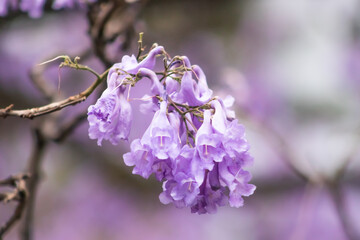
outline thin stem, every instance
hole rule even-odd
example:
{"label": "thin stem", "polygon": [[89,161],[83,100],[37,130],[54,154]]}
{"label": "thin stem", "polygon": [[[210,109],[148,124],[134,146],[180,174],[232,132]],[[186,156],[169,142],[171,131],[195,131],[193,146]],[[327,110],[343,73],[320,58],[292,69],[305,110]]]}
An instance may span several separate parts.
{"label": "thin stem", "polygon": [[96,72],[85,66],[81,66],[76,69],[86,70],[91,72],[98,77],[88,88],[79,94],[68,97],[67,99],[55,102],[39,107],[29,109],[21,110],[12,110],[11,105],[4,109],[0,109],[0,117],[14,116],[31,119],[35,117],[42,116],[42,115],[57,111],[71,105],[74,105],[86,100],[89,95],[103,82],[106,77],[109,70],[107,70],[99,76]]}
{"label": "thin stem", "polygon": [[9,219],[1,226],[0,227],[0,239],[4,238],[3,237],[13,226],[21,217],[23,213],[27,198],[27,194],[26,185],[25,181],[29,178],[29,174],[20,174],[0,181],[0,185],[5,186],[11,186],[16,187],[14,191],[10,193],[0,194],[0,201],[2,201],[6,203],[10,201],[18,201],[18,203],[15,209],[15,210]]}
{"label": "thin stem", "polygon": [[23,223],[21,231],[21,240],[28,240],[33,239],[33,225],[35,205],[37,189],[38,189],[38,183],[40,178],[41,166],[42,161],[44,152],[47,144],[47,141],[42,134],[39,129],[35,129],[35,142],[33,148],[33,152],[30,158],[28,169],[31,175],[29,182],[27,187],[29,194],[24,216]]}
{"label": "thin stem", "polygon": [[139,33],[138,48],[138,53],[136,58],[138,61],[141,55],[144,50],[143,45],[143,32],[141,32]]}

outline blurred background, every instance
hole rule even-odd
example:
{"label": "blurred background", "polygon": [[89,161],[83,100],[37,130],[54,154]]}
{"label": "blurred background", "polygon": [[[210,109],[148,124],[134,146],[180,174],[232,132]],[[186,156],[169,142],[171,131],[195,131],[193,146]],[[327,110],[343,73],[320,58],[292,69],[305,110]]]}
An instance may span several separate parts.
{"label": "blurred background", "polygon": [[[42,67],[36,65],[58,55],[82,56],[81,62],[101,73],[112,63],[119,61],[124,54],[137,54],[137,34],[144,31],[144,43],[148,48],[155,42],[163,46],[171,56],[187,55],[192,63],[202,67],[215,94],[224,97],[231,94],[235,99],[234,109],[240,122],[245,125],[255,164],[248,169],[253,175],[252,183],[257,186],[255,194],[245,199],[245,205],[241,208],[220,207],[214,215],[192,215],[189,209],[177,209],[171,205],[162,205],[158,198],[162,185],[152,177],[148,180],[131,174],[131,169],[123,164],[122,155],[130,149],[129,142],[141,136],[152,118],[138,112],[139,101],[133,101],[134,123],[129,141],[115,147],[106,141],[101,148],[87,136],[88,123],[84,120],[67,139],[61,143],[49,142],[43,153],[39,186],[36,197],[33,229],[34,239],[157,239],[207,239],[244,239],[248,240],[267,239],[360,239],[360,139],[360,0],[300,0],[190,1],[159,0],[155,1],[128,1],[119,11],[115,10],[103,34],[114,36],[111,44],[106,45],[94,36],[90,15],[85,8],[55,11],[46,9],[42,17],[34,19],[25,14],[15,13],[0,19],[0,109],[12,104],[18,109],[40,106],[50,101],[33,83],[30,76],[40,72],[53,94],[53,99],[61,99],[79,93],[92,83],[93,77],[88,73],[58,67],[59,62]],[[26,170],[33,151],[34,129],[40,126],[55,135],[57,127],[84,113],[100,94],[99,90],[84,102],[49,115],[32,120],[10,117],[0,120],[0,179]],[[0,203],[0,225],[7,220],[14,210],[16,203]],[[4,239],[19,239],[20,222],[8,234]],[[148,85],[137,86],[134,95],[143,96]]]}

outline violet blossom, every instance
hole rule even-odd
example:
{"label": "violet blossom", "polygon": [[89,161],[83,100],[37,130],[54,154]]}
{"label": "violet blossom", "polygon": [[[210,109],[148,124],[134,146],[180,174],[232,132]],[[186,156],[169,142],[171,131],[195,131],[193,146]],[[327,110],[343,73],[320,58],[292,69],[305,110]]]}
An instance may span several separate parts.
{"label": "violet blossom", "polygon": [[153,165],[156,159],[155,158],[152,153],[150,149],[147,148],[142,145],[140,139],[135,139],[131,144],[131,152],[124,154],[123,158],[126,165],[129,166],[134,166],[132,173],[137,174],[147,179],[153,172]]}
{"label": "violet blossom", "polygon": [[179,142],[178,135],[176,131],[172,125],[171,125],[166,113],[167,109],[167,103],[164,101],[160,103],[160,109],[156,112],[150,125],[144,134],[141,140],[142,144],[150,148],[156,157],[159,159],[175,158],[179,153]]}
{"label": "violet blossom", "polygon": [[[239,207],[243,205],[243,196],[252,195],[256,187],[249,183],[251,176],[244,168],[251,164],[253,160],[249,153],[249,145],[246,140],[244,127],[235,118],[235,114],[230,108],[233,102],[231,97],[224,100],[217,97],[212,97],[212,91],[208,87],[205,74],[198,65],[191,66],[189,59],[183,56],[169,59],[162,46],[155,46],[139,63],[135,56],[124,56],[121,62],[114,65],[109,71],[107,81],[108,87],[95,105],[89,107],[89,136],[93,139],[98,139],[99,146],[103,139],[109,140],[116,145],[120,139],[127,139],[130,130],[131,120],[131,108],[124,95],[127,86],[131,87],[144,79],[149,79],[151,83],[148,98],[152,100],[146,105],[142,105],[141,109],[146,115],[153,114],[152,120],[142,137],[133,140],[130,147],[131,151],[123,155],[125,165],[133,167],[132,173],[148,178],[153,174],[158,181],[163,182],[163,191],[159,196],[160,201],[165,204],[173,203],[178,208],[189,207],[192,212],[200,214],[216,212],[218,207],[228,204],[233,207]],[[165,70],[155,72],[156,59],[160,56],[164,57]]]}
{"label": "violet blossom", "polygon": [[191,170],[192,166],[193,157],[195,152],[195,148],[190,148],[188,145],[184,145],[181,152],[173,162],[173,167],[172,171],[173,175],[173,178],[163,183],[163,191],[159,196],[161,203],[167,204],[173,202],[176,207],[180,208],[193,205],[196,198],[200,191],[199,188],[200,184],[196,181],[194,176]]}
{"label": "violet blossom", "polygon": [[204,168],[208,170],[212,170],[214,162],[218,162],[222,161],[223,157],[225,156],[225,152],[221,146],[221,135],[215,132],[213,127],[212,127],[210,118],[211,116],[211,110],[204,110],[204,120],[196,135],[196,148],[199,155]]}
{"label": "violet blossom", "polygon": [[129,135],[131,124],[132,118],[132,114],[131,107],[129,103],[124,95],[125,89],[124,87],[120,87],[117,89],[107,89],[103,92],[102,96],[98,99],[95,105],[91,105],[88,109],[89,135],[90,139],[97,139],[97,143],[100,147],[103,139],[108,140],[114,145],[118,144],[121,139],[127,139]]}

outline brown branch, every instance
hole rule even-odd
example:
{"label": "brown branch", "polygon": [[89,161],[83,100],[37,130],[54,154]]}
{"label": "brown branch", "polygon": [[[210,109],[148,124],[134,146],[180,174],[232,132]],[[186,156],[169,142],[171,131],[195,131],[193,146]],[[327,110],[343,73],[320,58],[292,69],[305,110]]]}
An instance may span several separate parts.
{"label": "brown branch", "polygon": [[41,166],[43,156],[47,143],[47,141],[39,129],[35,129],[35,142],[33,147],[33,151],[29,163],[28,170],[32,176],[28,182],[27,187],[29,194],[25,211],[21,232],[21,237],[25,240],[32,239],[33,221],[34,217],[35,202],[38,184],[40,178]]}
{"label": "brown branch", "polygon": [[6,221],[4,225],[0,226],[0,240],[4,236],[21,217],[25,206],[28,194],[27,193],[26,185],[25,181],[29,178],[29,174],[20,174],[18,175],[9,177],[9,178],[0,181],[0,185],[5,186],[11,186],[16,188],[13,192],[5,193],[1,193],[0,196],[0,201],[6,203],[10,201],[18,201],[18,205],[16,207],[14,212],[10,218]]}
{"label": "brown branch", "polygon": [[114,61],[107,56],[107,45],[115,41],[119,36],[123,35],[124,37],[122,44],[123,49],[127,47],[134,32],[134,24],[138,17],[141,11],[147,3],[147,0],[138,1],[137,3],[129,3],[123,0],[113,1],[95,3],[90,6],[87,16],[90,28],[89,30],[95,55],[99,58],[106,67],[110,67]]}
{"label": "brown branch", "polygon": [[88,17],[90,28],[90,34],[92,41],[93,48],[96,55],[103,63],[106,67],[110,67],[112,64],[106,55],[105,51],[106,47],[106,43],[103,36],[106,23],[110,20],[111,16],[115,10],[114,2],[111,2],[103,4],[95,4],[90,7],[88,13]]}
{"label": "brown branch", "polygon": [[16,186],[16,182],[23,180],[25,180],[29,178],[29,174],[17,174],[19,175],[14,175],[2,180],[0,180],[0,186],[11,186],[15,187]]}
{"label": "brown branch", "polygon": [[[96,80],[92,85],[82,92],[76,95],[68,97],[67,99],[55,102],[39,107],[29,109],[21,110],[12,110],[12,105],[0,110],[0,117],[14,116],[31,119],[35,117],[41,116],[49,113],[54,112],[71,105],[74,105],[86,100],[87,98],[96,88],[107,76],[108,70],[103,73],[104,74],[98,75]],[[82,70],[89,70],[88,68]]]}

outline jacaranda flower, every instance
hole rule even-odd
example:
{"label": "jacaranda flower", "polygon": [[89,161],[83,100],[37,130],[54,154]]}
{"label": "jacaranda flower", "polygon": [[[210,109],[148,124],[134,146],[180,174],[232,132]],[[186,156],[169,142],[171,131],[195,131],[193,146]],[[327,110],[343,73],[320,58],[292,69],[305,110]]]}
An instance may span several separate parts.
{"label": "jacaranda flower", "polygon": [[167,103],[164,101],[160,103],[160,109],[156,112],[150,125],[146,131],[145,131],[144,135],[141,140],[141,143],[145,146],[149,147],[152,151],[155,157],[159,159],[164,159],[171,158],[173,159],[179,154],[180,146],[178,135],[176,129],[171,125],[169,120],[167,116]]}
{"label": "jacaranda flower", "polygon": [[114,90],[106,89],[101,96],[97,101],[95,105],[91,105],[88,109],[89,135],[90,139],[96,139],[100,147],[103,139],[108,140],[114,145],[118,144],[121,139],[127,139],[129,135],[131,126],[132,118],[132,112],[131,107],[124,94],[126,88],[122,86]]}
{"label": "jacaranda flower", "polygon": [[249,153],[249,145],[245,137],[245,129],[235,118],[235,114],[230,108],[233,102],[233,98],[221,99],[217,97],[212,97],[212,91],[208,87],[205,74],[198,65],[192,66],[188,58],[184,56],[171,59],[162,59],[165,66],[163,70],[154,70],[156,58],[160,55],[166,58],[168,56],[164,51],[163,47],[158,46],[150,50],[140,63],[134,56],[124,56],[121,63],[117,63],[109,70],[107,82],[108,87],[95,105],[89,107],[89,134],[91,139],[98,139],[98,145],[104,138],[115,144],[121,139],[126,139],[129,133],[131,120],[131,108],[124,95],[127,86],[131,87],[144,79],[148,79],[152,82],[147,97],[150,101],[146,104],[141,105],[141,110],[147,115],[153,114],[151,122],[143,136],[132,141],[131,146],[131,151],[123,155],[125,165],[133,167],[133,173],[148,179],[153,173],[157,180],[163,182],[163,191],[159,196],[160,201],[165,204],[172,203],[178,208],[189,207],[193,213],[203,214],[216,212],[218,207],[228,204],[233,207],[239,207],[243,205],[243,196],[252,195],[256,187],[249,183],[251,176],[244,168],[251,164],[253,160]]}
{"label": "jacaranda flower", "polygon": [[153,173],[153,169],[152,167],[156,159],[155,158],[152,154],[150,149],[146,148],[141,144],[140,139],[135,139],[131,144],[131,152],[124,154],[123,159],[124,157],[124,161],[127,166],[134,166],[132,173],[137,174],[145,178],[147,178]]}

